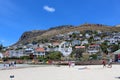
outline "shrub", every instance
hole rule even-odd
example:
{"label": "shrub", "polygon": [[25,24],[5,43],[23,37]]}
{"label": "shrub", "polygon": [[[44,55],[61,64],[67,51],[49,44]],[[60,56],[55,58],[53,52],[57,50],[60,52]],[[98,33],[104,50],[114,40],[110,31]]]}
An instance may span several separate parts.
{"label": "shrub", "polygon": [[97,54],[93,54],[88,57],[92,58],[93,60],[97,60]]}

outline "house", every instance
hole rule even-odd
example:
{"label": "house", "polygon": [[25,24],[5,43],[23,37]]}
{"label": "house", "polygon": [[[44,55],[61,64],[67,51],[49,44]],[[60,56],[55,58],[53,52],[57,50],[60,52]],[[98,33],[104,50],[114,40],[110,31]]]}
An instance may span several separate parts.
{"label": "house", "polygon": [[91,54],[95,54],[99,52],[100,50],[100,46],[96,44],[94,45],[89,45],[88,49],[87,50],[88,53]]}
{"label": "house", "polygon": [[90,38],[91,36],[91,34],[90,36],[87,32],[85,35],[86,38]]}
{"label": "house", "polygon": [[3,55],[4,54],[0,53],[0,59],[3,58]]}
{"label": "house", "polygon": [[81,41],[79,40],[73,40],[72,42],[72,46],[79,45],[81,44]]}
{"label": "house", "polygon": [[64,34],[64,40],[71,40],[71,38],[68,34]]}
{"label": "house", "polygon": [[75,55],[77,56],[79,54],[85,54],[86,50],[86,47],[84,46],[75,46]]}
{"label": "house", "polygon": [[88,44],[88,40],[86,39],[83,41],[82,41],[81,45]]}
{"label": "house", "polygon": [[9,57],[19,57],[24,56],[22,48],[21,50],[9,50]]}
{"label": "house", "polygon": [[59,47],[60,43],[58,42],[53,42],[52,45],[54,47]]}
{"label": "house", "polygon": [[95,41],[100,41],[101,39],[101,38],[97,36],[95,37],[94,38]]}
{"label": "house", "polygon": [[33,44],[31,48],[35,49],[36,48],[40,45],[38,44]]}
{"label": "house", "polygon": [[102,43],[101,40],[100,41],[96,41],[96,44],[100,45]]}
{"label": "house", "polygon": [[110,38],[109,40],[110,44],[118,44],[117,40],[113,38]]}
{"label": "house", "polygon": [[71,35],[74,34],[72,33],[74,32],[70,32],[66,34]]}
{"label": "house", "polygon": [[45,52],[46,52],[44,48],[36,48],[35,51],[34,55],[41,56],[45,56]]}
{"label": "house", "polygon": [[120,35],[116,35],[118,36],[113,36],[113,37],[116,41],[120,41]]}
{"label": "house", "polygon": [[45,43],[44,46],[40,46],[42,47],[46,50],[45,51],[49,52],[49,50],[50,52],[52,47],[53,49],[52,43]]}
{"label": "house", "polygon": [[83,38],[83,34],[78,35],[81,37],[79,38]]}
{"label": "house", "polygon": [[85,49],[85,46],[75,46],[76,49],[81,49],[79,48],[84,49]]}
{"label": "house", "polygon": [[75,31],[72,33],[76,34],[80,34],[80,31]]}
{"label": "house", "polygon": [[113,57],[115,62],[120,62],[120,49],[118,50],[113,53],[114,56]]}
{"label": "house", "polygon": [[40,43],[39,45],[38,43],[36,48],[39,47],[44,47],[44,44]]}
{"label": "house", "polygon": [[85,51],[85,46],[75,46],[75,49],[81,49]]}
{"label": "house", "polygon": [[98,31],[97,29],[97,33],[100,34],[103,32],[99,30]]}
{"label": "house", "polygon": [[80,31],[72,31],[74,32],[69,32],[68,35],[76,34],[80,34]]}
{"label": "house", "polygon": [[109,41],[110,37],[105,37],[101,40],[105,41]]}
{"label": "house", "polygon": [[34,45],[30,43],[30,44],[25,45],[28,47],[26,48],[32,48],[33,46]]}
{"label": "house", "polygon": [[8,50],[2,55],[5,57],[9,57],[9,51]]}
{"label": "house", "polygon": [[65,56],[67,56],[71,54],[72,50],[71,43],[64,41],[59,45],[59,47],[58,51],[59,51]]}
{"label": "house", "polygon": [[34,54],[34,49],[30,48],[27,48],[25,49],[23,54],[25,55],[23,56],[29,56]]}

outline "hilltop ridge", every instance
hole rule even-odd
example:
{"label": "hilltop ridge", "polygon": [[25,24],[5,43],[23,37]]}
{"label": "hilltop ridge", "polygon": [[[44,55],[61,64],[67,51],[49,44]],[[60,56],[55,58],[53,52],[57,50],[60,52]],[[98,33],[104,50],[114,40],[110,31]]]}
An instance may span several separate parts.
{"label": "hilltop ridge", "polygon": [[42,40],[43,39],[51,39],[49,38],[56,36],[54,35],[69,33],[67,32],[78,31],[84,31],[89,30],[96,31],[100,30],[101,31],[106,31],[113,32],[114,31],[119,32],[120,31],[120,27],[108,26],[109,25],[97,24],[83,24],[79,26],[67,25],[65,25],[53,27],[47,30],[38,30],[28,31],[23,33],[18,41],[19,42],[17,42],[13,45],[19,44],[23,43],[22,44],[33,42],[37,42]]}

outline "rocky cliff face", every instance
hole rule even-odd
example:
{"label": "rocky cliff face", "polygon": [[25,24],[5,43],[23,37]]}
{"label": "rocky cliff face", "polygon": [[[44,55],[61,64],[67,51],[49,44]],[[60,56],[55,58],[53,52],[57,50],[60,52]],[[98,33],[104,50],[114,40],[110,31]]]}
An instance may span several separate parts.
{"label": "rocky cliff face", "polygon": [[28,31],[23,33],[19,40],[16,44],[25,43],[30,42],[30,41],[35,39],[37,36],[40,36],[47,31],[43,30],[45,31],[38,30],[34,30],[32,31]]}
{"label": "rocky cliff face", "polygon": [[36,37],[41,35],[47,31],[42,31],[38,30],[36,31],[32,31],[24,32],[20,38],[19,41],[23,40],[27,40],[27,39]]}
{"label": "rocky cliff face", "polygon": [[49,39],[49,38],[59,34],[62,34],[67,33],[73,31],[82,31],[89,30],[98,31],[96,30],[105,31],[120,31],[120,27],[106,26],[107,25],[97,24],[85,24],[78,26],[66,25],[54,27],[47,30],[36,30],[24,32],[17,43],[14,45],[18,44],[22,44],[20,43],[24,44],[29,42],[38,41],[42,39]]}

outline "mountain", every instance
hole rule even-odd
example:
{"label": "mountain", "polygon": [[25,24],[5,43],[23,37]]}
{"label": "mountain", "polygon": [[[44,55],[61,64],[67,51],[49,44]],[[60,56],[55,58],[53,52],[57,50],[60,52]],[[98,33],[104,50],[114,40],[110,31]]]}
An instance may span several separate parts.
{"label": "mountain", "polygon": [[17,43],[13,45],[22,44],[20,43],[25,44],[31,42],[39,42],[44,39],[44,40],[47,39],[49,40],[50,38],[55,36],[55,35],[67,33],[73,31],[84,31],[89,30],[96,31],[100,30],[101,31],[107,31],[111,32],[115,31],[119,32],[120,31],[120,27],[109,26],[100,24],[84,24],[79,26],[67,25],[57,26],[49,29],[47,30],[36,30],[24,32]]}

